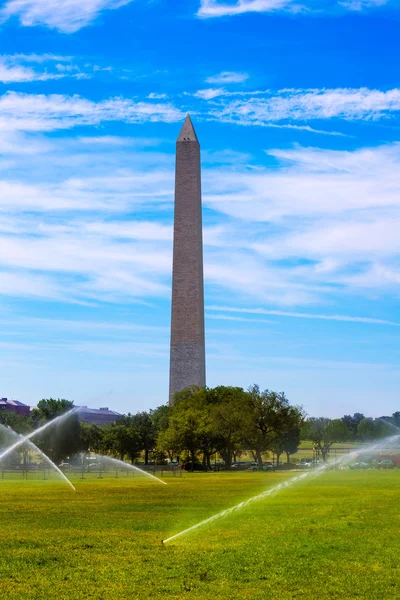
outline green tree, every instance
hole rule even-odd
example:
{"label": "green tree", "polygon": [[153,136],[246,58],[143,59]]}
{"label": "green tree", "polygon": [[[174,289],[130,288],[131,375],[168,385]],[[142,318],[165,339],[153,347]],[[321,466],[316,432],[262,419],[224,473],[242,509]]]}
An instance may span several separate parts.
{"label": "green tree", "polygon": [[192,468],[200,452],[203,452],[203,459],[212,451],[211,447],[212,443],[211,439],[214,432],[210,411],[207,406],[206,393],[205,389],[194,386],[175,394],[174,404],[170,411],[168,429],[160,433],[158,439],[158,446],[170,454],[174,453],[178,455],[184,451],[188,452],[190,456],[192,464]]}
{"label": "green tree", "polygon": [[255,385],[248,390],[247,397],[247,410],[244,411],[243,430],[243,434],[248,447],[254,454],[258,462],[260,470],[262,467],[262,454],[272,448],[277,442],[286,432],[300,424],[303,418],[302,408],[291,406],[284,393],[279,393],[268,390],[261,392],[259,386]]}
{"label": "green tree", "polygon": [[[80,425],[77,414],[73,413],[60,422],[57,422],[38,435],[33,437],[33,442],[48,456],[55,462],[58,463],[75,454],[80,451]],[[38,404],[37,408],[32,411],[31,419],[35,429],[44,424],[66,413],[74,408],[74,403],[64,399],[55,399],[51,398],[41,400]]]}
{"label": "green tree", "polygon": [[129,415],[119,420],[121,424],[126,423],[128,418],[131,427],[133,427],[139,437],[141,450],[144,450],[144,461],[147,466],[149,459],[149,454],[156,447],[158,431],[155,423],[150,412],[140,412],[135,415]]}
{"label": "green tree", "polygon": [[269,450],[276,456],[276,466],[279,467],[280,463],[280,456],[284,453],[283,442],[283,436],[277,436],[273,441],[272,439]]}
{"label": "green tree", "polygon": [[287,433],[284,434],[283,439],[283,451],[286,455],[288,465],[290,462],[290,455],[297,453],[299,447],[301,442],[301,427],[295,427],[290,429]]}
{"label": "green tree", "polygon": [[180,454],[183,449],[183,446],[181,437],[178,433],[176,426],[171,425],[166,429],[160,431],[158,436],[156,448],[157,448],[157,453],[166,453],[171,461],[176,457],[178,460]]}
{"label": "green tree", "polygon": [[40,425],[66,413],[74,408],[74,402],[64,399],[57,399],[52,398],[48,399],[43,399],[38,403],[37,407],[32,410],[31,415],[31,420],[35,427]]}
{"label": "green tree", "polygon": [[397,411],[393,413],[391,419],[393,423],[396,427],[400,427],[400,411]]}
{"label": "green tree", "polygon": [[80,451],[86,452],[91,451],[97,453],[102,452],[103,444],[104,430],[100,427],[95,424],[91,424],[81,420],[80,425]]}
{"label": "green tree", "polygon": [[0,411],[0,424],[4,425],[5,427],[9,427],[17,433],[24,434],[29,433],[31,429],[30,421],[28,417],[25,417],[12,412],[6,411]]}
{"label": "green tree", "polygon": [[349,439],[350,433],[348,428],[342,419],[334,419],[322,418],[310,418],[305,424],[303,432],[303,437],[312,441],[315,449],[320,452],[324,462],[325,462],[331,446],[335,443],[345,441]]}
{"label": "green tree", "polygon": [[169,405],[162,405],[157,408],[153,410],[150,410],[150,413],[153,424],[157,433],[164,430],[168,429],[169,409]]}
{"label": "green tree", "polygon": [[345,415],[342,419],[343,421],[346,425],[351,435],[351,440],[355,440],[357,439],[358,427],[359,423],[365,418],[363,414],[361,413],[354,413],[354,415],[353,416],[349,415]]}
{"label": "green tree", "polygon": [[170,419],[170,434],[169,441],[178,454],[185,450],[189,452],[192,463],[192,469],[201,445],[200,435],[199,435],[201,428],[199,424],[203,416],[202,412],[194,407],[187,407],[185,411],[181,409],[174,412]]}
{"label": "green tree", "polygon": [[118,457],[122,462],[126,456],[128,455],[133,465],[140,454],[142,448],[140,436],[134,426],[119,422],[106,426],[104,430],[102,442],[103,451],[110,454]]}
{"label": "green tree", "polygon": [[243,389],[238,387],[219,386],[213,389],[207,388],[206,393],[207,408],[210,410],[211,422],[210,436],[212,440],[212,444],[215,448],[214,452],[218,450],[228,468],[231,467],[233,455],[239,452],[243,449],[243,429],[244,413],[248,407],[246,403],[247,395]]}
{"label": "green tree", "polygon": [[363,441],[371,442],[377,440],[393,435],[396,432],[392,430],[391,426],[381,419],[364,418],[359,424],[357,434],[359,439]]}

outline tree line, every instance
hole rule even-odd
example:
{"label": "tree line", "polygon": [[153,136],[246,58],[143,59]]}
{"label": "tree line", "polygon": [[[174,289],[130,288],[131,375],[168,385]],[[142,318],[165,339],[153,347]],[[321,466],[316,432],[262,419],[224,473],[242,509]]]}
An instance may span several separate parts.
{"label": "tree line", "polygon": [[[205,469],[210,468],[213,459],[220,457],[228,468],[243,455],[251,455],[261,468],[266,456],[271,453],[275,456],[278,465],[284,455],[290,463],[290,457],[297,452],[302,440],[308,440],[325,462],[333,444],[339,442],[366,442],[392,435],[394,427],[400,427],[400,412],[374,419],[358,413],[335,419],[308,417],[302,407],[291,404],[284,393],[260,389],[256,384],[247,390],[237,387],[220,386],[213,388],[200,388],[192,387],[176,394],[172,408],[165,405],[152,410],[121,416],[115,423],[99,426],[80,421],[76,412],[69,416],[66,420],[49,428],[34,438],[34,443],[55,462],[59,463],[76,454],[89,451],[112,456],[135,463],[140,460],[147,464],[151,461],[189,461],[192,466],[200,460]],[[67,400],[50,398],[41,400],[28,418],[4,411],[0,412],[0,423],[10,427],[19,433],[27,433],[74,408],[74,403]]]}

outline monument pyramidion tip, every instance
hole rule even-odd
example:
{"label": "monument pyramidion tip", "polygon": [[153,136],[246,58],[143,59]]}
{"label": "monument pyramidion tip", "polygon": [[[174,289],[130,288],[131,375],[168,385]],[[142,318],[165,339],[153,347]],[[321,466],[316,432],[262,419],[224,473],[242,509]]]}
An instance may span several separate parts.
{"label": "monument pyramidion tip", "polygon": [[185,121],[183,125],[180,133],[178,137],[177,142],[185,142],[189,141],[194,142],[198,142],[198,138],[191,119],[190,114],[187,114]]}

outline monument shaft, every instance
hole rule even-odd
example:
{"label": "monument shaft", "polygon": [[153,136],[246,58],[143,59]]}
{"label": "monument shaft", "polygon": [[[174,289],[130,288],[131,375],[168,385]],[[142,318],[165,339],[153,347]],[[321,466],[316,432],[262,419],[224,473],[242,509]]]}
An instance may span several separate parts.
{"label": "monument shaft", "polygon": [[171,404],[175,393],[193,385],[204,387],[206,383],[205,366],[204,296],[203,266],[202,217],[201,182],[200,146],[189,115],[188,115],[178,138],[176,146],[176,169],[173,265],[172,294],[171,344],[170,355],[170,393],[169,398]]}

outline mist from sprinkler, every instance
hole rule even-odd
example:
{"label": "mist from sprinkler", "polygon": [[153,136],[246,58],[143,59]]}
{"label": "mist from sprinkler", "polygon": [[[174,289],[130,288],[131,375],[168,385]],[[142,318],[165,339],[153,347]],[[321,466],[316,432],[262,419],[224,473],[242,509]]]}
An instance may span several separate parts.
{"label": "mist from sprinkler", "polygon": [[[318,477],[324,473],[327,469],[344,464],[348,463],[360,454],[360,450],[356,450],[348,454],[340,457],[331,462],[324,464],[317,468],[285,481],[253,497],[202,521],[162,541],[162,544],[166,544],[178,538],[188,534],[206,525],[209,525],[222,518],[247,507],[252,504],[277,493],[282,490],[293,486],[305,480]],[[386,438],[362,450],[362,452],[370,452],[390,443],[400,442],[400,432],[397,435]]]}
{"label": "mist from sprinkler", "polygon": [[[18,437],[18,447],[25,444],[30,448],[30,450],[38,454],[51,468],[55,470],[66,483],[76,492],[76,489],[66,476],[54,462],[30,440],[25,436],[18,434],[11,429],[0,424],[0,431],[5,431],[9,435]],[[1,458],[6,456],[10,453],[7,450],[7,453],[3,453],[0,458],[1,463]],[[17,446],[15,443],[13,447]]]}
{"label": "mist from sprinkler", "polygon": [[80,410],[81,408],[77,407],[60,416],[48,422],[39,428],[35,430],[26,436],[22,436],[19,441],[18,441],[9,447],[0,454],[0,461],[5,457],[27,441],[39,434],[58,422],[60,422]]}

